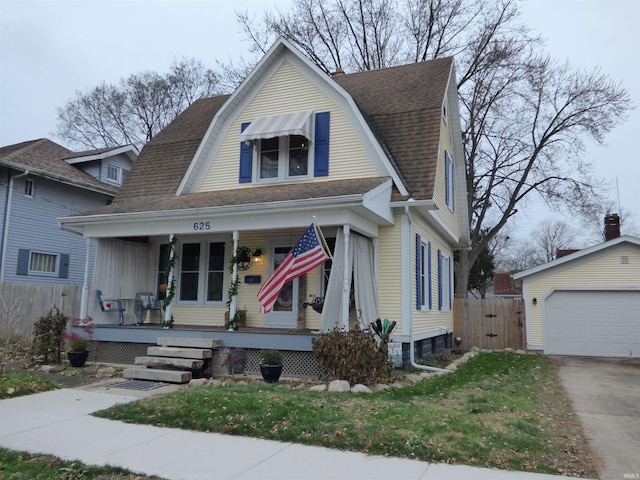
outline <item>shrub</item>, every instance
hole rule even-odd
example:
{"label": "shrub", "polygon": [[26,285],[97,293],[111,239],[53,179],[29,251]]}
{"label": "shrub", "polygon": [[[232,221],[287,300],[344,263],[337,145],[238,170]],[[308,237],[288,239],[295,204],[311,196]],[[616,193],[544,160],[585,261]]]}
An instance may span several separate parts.
{"label": "shrub", "polygon": [[377,341],[374,333],[368,330],[363,330],[356,326],[353,330],[347,331],[336,328],[326,333],[321,334],[313,340],[312,345],[313,353],[319,366],[325,374],[334,379],[346,380],[353,384],[361,383],[371,385],[381,381],[386,381],[390,379],[393,371],[393,366],[388,357],[388,336],[384,335],[381,340]]}
{"label": "shrub", "polygon": [[61,354],[64,340],[63,336],[67,326],[68,318],[54,307],[47,317],[42,317],[34,323],[32,351],[32,355],[45,363],[52,362],[61,363]]}
{"label": "shrub", "polygon": [[283,355],[279,350],[263,350],[261,353],[261,365],[282,365]]}

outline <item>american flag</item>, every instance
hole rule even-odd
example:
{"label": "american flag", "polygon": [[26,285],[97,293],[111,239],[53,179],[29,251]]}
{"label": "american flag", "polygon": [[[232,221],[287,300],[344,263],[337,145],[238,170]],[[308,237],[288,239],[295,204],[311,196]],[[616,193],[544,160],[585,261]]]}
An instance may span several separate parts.
{"label": "american flag", "polygon": [[320,265],[329,258],[323,248],[318,236],[316,229],[315,224],[311,224],[304,234],[274,272],[265,282],[260,289],[257,295],[260,305],[260,313],[267,314],[271,312],[274,304],[282,289],[284,284],[301,276]]}

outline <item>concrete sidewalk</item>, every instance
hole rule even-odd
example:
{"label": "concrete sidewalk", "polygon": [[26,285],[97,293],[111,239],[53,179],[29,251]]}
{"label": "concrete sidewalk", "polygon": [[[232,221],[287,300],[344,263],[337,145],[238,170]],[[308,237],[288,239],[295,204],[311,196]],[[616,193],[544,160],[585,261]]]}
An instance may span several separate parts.
{"label": "concrete sidewalk", "polygon": [[0,401],[0,446],[11,450],[50,454],[69,460],[78,460],[86,464],[118,466],[136,472],[172,479],[207,480],[231,480],[276,479],[280,480],[317,479],[353,480],[357,479],[450,480],[474,479],[481,480],[549,480],[563,478],[555,476],[429,463],[405,459],[374,456],[281,442],[149,426],[128,424],[92,417],[90,413],[121,403],[137,400],[138,396],[120,394],[95,388],[91,389],[64,389]]}

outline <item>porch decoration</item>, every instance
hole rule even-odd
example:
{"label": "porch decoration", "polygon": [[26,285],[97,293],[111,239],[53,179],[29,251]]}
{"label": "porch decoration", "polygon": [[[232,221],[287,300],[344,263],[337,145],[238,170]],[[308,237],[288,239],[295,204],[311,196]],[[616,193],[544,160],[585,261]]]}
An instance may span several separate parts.
{"label": "porch decoration", "polygon": [[285,283],[293,280],[316,268],[330,258],[327,254],[320,239],[321,233],[318,226],[314,223],[312,223],[278,267],[262,286],[258,292],[257,296],[260,303],[260,312],[264,314],[270,313]]}
{"label": "porch decoration", "polygon": [[[177,236],[173,235],[169,243],[168,251],[169,257],[165,272],[170,281],[167,287],[166,295],[162,302],[162,311],[166,314],[166,310],[171,304],[174,297],[175,297],[176,287],[175,277],[173,273],[178,256],[176,252]],[[173,327],[174,322],[173,313],[168,320],[165,315],[162,322],[162,328],[169,329]]]}
{"label": "porch decoration", "polygon": [[283,355],[279,350],[263,350],[261,354],[260,368],[261,374],[265,382],[270,383],[278,382],[283,369],[283,363],[282,365]]}
{"label": "porch decoration", "polygon": [[[226,304],[227,310],[225,317],[225,328],[230,331],[236,331],[240,327],[241,319],[241,310],[237,309],[232,317],[230,313],[234,296],[237,296],[240,283],[240,279],[237,274],[233,280],[234,265],[238,268],[241,261],[243,248],[238,248],[236,254],[233,255],[230,260],[229,271],[232,275],[232,280],[229,285],[228,294],[228,298]],[[244,311],[246,322],[246,307]]]}

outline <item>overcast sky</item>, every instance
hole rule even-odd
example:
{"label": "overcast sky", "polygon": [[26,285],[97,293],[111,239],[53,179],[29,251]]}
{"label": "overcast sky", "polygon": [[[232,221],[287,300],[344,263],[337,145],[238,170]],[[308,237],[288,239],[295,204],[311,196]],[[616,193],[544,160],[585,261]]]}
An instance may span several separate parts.
{"label": "overcast sky", "polygon": [[[114,82],[133,73],[149,70],[165,73],[174,59],[193,57],[214,68],[216,60],[237,60],[246,48],[235,19],[235,10],[260,11],[274,5],[286,8],[290,0],[126,0],[0,0],[0,146],[46,137],[55,141],[56,109],[73,97],[76,91],[87,91],[104,81]],[[575,67],[590,69],[596,66],[629,91],[637,108],[630,113],[628,121],[615,129],[607,138],[607,147],[588,146],[587,158],[595,162],[597,174],[607,178],[614,187],[617,179],[622,206],[634,213],[636,223],[640,225],[640,168],[636,142],[640,131],[640,30],[637,25],[640,14],[640,0],[528,0],[522,6],[525,22],[547,40],[549,54],[561,60],[568,60]],[[522,215],[520,225],[544,219],[546,212],[538,206],[529,217]],[[617,201],[615,187],[610,196]]]}

